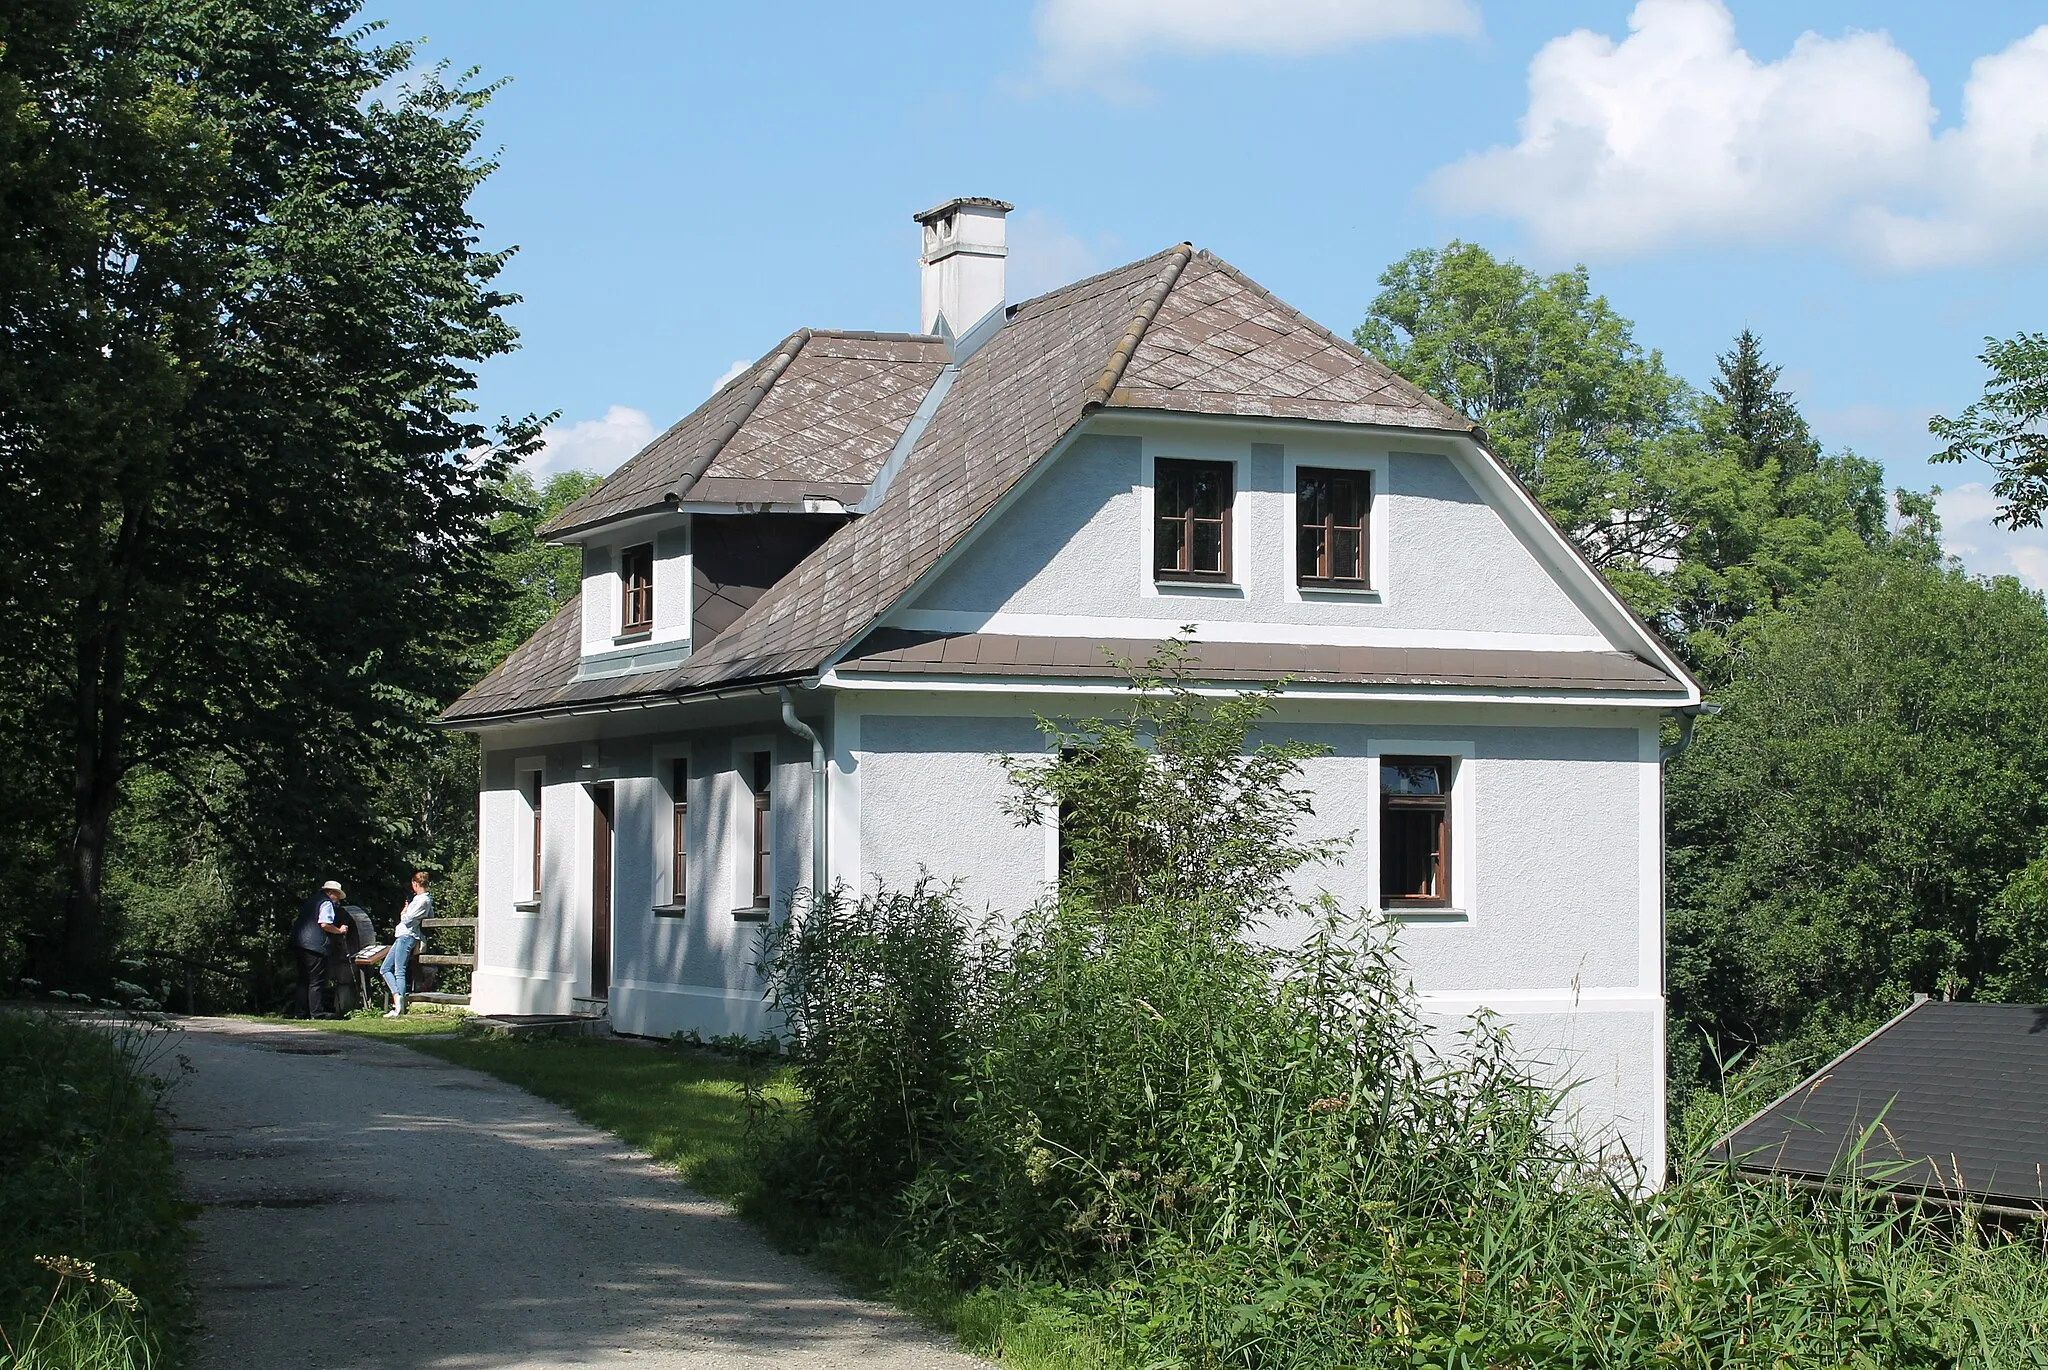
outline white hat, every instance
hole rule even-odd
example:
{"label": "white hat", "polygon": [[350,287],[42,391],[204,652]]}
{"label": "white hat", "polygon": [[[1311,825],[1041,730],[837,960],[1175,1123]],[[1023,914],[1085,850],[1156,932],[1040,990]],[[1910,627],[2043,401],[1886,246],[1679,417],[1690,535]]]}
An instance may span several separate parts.
{"label": "white hat", "polygon": [[333,880],[328,880],[321,887],[323,891],[331,891],[337,894],[345,894],[343,886],[338,882]]}

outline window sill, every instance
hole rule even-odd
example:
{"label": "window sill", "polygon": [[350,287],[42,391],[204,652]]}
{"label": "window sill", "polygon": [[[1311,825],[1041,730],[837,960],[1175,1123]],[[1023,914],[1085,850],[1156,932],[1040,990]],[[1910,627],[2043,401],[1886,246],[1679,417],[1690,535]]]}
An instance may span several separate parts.
{"label": "window sill", "polygon": [[526,913],[537,913],[540,909],[541,901],[537,898],[512,901],[513,912]]}
{"label": "window sill", "polygon": [[1299,583],[1296,587],[1297,593],[1305,599],[1329,597],[1378,600],[1383,596],[1379,587],[1308,583]]}
{"label": "window sill", "polygon": [[637,628],[624,631],[614,636],[611,640],[615,646],[631,645],[651,640],[653,632],[652,625],[645,628]]}
{"label": "window sill", "polygon": [[1226,595],[1240,595],[1244,593],[1243,586],[1233,581],[1221,580],[1163,578],[1155,577],[1153,584],[1157,591],[1178,593],[1195,592],[1209,592]]}
{"label": "window sill", "polygon": [[650,911],[654,916],[679,918],[686,916],[687,905],[679,903],[666,903],[652,906]]}
{"label": "window sill", "polygon": [[1442,923],[1465,923],[1471,920],[1470,910],[1454,908],[1393,906],[1380,910],[1386,918],[1407,922]]}
{"label": "window sill", "polygon": [[732,910],[732,917],[735,922],[769,922],[771,911],[770,907],[748,906]]}

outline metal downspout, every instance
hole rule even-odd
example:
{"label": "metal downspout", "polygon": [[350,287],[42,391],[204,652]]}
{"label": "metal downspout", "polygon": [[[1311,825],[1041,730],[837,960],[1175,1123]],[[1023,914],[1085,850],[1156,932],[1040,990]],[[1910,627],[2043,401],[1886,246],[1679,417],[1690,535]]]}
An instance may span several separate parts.
{"label": "metal downspout", "polygon": [[779,689],[782,722],[792,732],[811,744],[812,877],[812,899],[823,898],[829,891],[826,843],[827,825],[825,755],[822,742],[814,730],[795,715],[793,695],[787,685]]}

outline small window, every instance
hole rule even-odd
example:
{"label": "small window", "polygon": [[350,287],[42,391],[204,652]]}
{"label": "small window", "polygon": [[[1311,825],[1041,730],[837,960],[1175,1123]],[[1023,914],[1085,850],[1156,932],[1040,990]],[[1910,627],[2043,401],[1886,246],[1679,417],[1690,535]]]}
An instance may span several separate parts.
{"label": "small window", "polygon": [[1382,903],[1387,908],[1450,908],[1450,853],[1452,837],[1450,817],[1453,765],[1449,758],[1383,756],[1380,840]]}
{"label": "small window", "polygon": [[686,907],[688,856],[687,796],[688,778],[688,762],[684,758],[673,761],[670,793],[672,838],[671,893],[670,906],[679,912]]}
{"label": "small window", "polygon": [[539,900],[542,887],[541,877],[542,869],[542,772],[530,772],[529,806],[531,817],[531,830],[530,841],[532,857],[529,889],[533,900]]}
{"label": "small window", "polygon": [[1368,515],[1371,493],[1370,472],[1301,468],[1297,477],[1297,584],[1313,587],[1364,588],[1367,583],[1368,549]]}
{"label": "small window", "polygon": [[1162,580],[1228,581],[1231,573],[1231,517],[1234,489],[1234,473],[1232,463],[1160,460],[1155,465],[1155,576]]}
{"label": "small window", "polygon": [[752,840],[752,906],[757,909],[770,907],[772,892],[771,808],[771,754],[765,751],[752,753],[750,773],[753,815]]}
{"label": "small window", "polygon": [[623,589],[621,635],[651,632],[653,627],[653,549],[651,544],[644,544],[623,550],[620,555],[620,576]]}

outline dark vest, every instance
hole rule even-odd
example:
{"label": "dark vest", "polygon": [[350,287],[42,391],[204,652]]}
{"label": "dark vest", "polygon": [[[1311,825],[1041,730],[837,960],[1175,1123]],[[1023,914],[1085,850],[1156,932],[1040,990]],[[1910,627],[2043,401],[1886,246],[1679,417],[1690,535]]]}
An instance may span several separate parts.
{"label": "dark vest", "polygon": [[321,930],[319,919],[321,907],[330,901],[324,893],[316,895],[305,902],[295,923],[292,936],[293,945],[302,950],[318,953],[330,951],[330,938]]}

